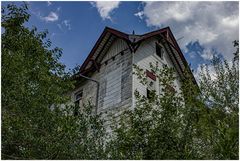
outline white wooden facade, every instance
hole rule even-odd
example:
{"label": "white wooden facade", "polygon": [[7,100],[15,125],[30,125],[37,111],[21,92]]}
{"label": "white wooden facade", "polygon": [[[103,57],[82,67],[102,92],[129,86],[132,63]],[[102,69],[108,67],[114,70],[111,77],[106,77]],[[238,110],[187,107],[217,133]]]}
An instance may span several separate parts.
{"label": "white wooden facade", "polygon": [[[159,67],[160,68],[161,68],[165,65],[166,65],[171,68],[175,68],[171,60],[170,59],[169,55],[165,49],[164,47],[163,51],[164,50],[163,56],[161,59],[156,53],[156,45],[155,45],[158,40],[154,38],[150,38],[142,43],[139,47],[137,51],[133,54],[133,63],[145,71],[147,70],[151,71],[150,64],[150,63],[155,64],[157,63]],[[141,95],[145,95],[146,97],[147,91],[147,85],[143,86],[140,82],[136,75],[133,75],[133,85],[132,90],[133,88],[133,93],[132,98],[133,96],[133,101],[132,106],[136,105],[135,104],[135,102],[134,91],[137,90]],[[159,95],[160,91],[159,81],[157,77],[155,82],[154,80],[154,89]],[[181,85],[179,79],[176,79],[174,82],[175,87],[178,92]],[[176,71],[177,77],[178,78],[180,77]]]}
{"label": "white wooden facade", "polygon": [[[133,64],[134,64],[145,70],[150,70],[150,63],[156,64],[156,61],[161,69],[165,64],[166,66],[176,68],[177,79],[174,81],[177,92],[181,86],[180,81],[182,74],[180,72],[184,66],[184,62],[176,46],[172,45],[173,39],[169,40],[170,45],[165,48],[166,45],[162,44],[164,53],[161,59],[156,53],[156,42],[159,42],[159,36],[166,34],[166,41],[169,33],[164,32],[169,32],[169,28],[158,31],[152,35],[152,33],[141,36],[130,35],[111,29],[105,29],[91,53],[84,63],[81,71],[86,71],[92,67],[93,69],[90,74],[83,73],[89,77],[98,81],[100,85],[99,87],[97,112],[112,112],[116,115],[120,114],[125,109],[134,108],[135,102],[134,91],[137,90],[141,95],[146,95],[147,87],[142,85],[133,73]],[[82,95],[81,102],[91,101],[93,105],[96,105],[97,87],[96,83],[85,79],[81,79],[81,83],[72,93],[72,100],[75,101],[77,92],[82,91]],[[160,90],[158,79],[154,83],[154,88],[158,94]],[[135,43],[136,39],[142,43]],[[89,61],[91,57],[95,61]],[[97,64],[95,68],[94,63]]]}

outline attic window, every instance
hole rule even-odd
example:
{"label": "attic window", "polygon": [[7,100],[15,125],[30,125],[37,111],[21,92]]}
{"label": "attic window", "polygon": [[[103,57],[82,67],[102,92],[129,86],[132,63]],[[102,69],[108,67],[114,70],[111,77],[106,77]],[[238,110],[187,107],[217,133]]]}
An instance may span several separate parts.
{"label": "attic window", "polygon": [[163,59],[163,55],[164,51],[162,46],[160,46],[157,42],[156,45],[156,54],[162,59]]}

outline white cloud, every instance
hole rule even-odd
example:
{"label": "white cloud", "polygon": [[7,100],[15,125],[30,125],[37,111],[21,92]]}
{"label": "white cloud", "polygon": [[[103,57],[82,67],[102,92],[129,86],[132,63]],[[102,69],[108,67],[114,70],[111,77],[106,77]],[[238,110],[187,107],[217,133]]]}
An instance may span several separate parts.
{"label": "white cloud", "polygon": [[65,20],[62,22],[68,29],[69,30],[71,30],[70,20]]}
{"label": "white cloud", "polygon": [[111,15],[114,9],[118,8],[120,4],[120,2],[118,1],[97,1],[95,2],[90,2],[92,6],[96,7],[99,13],[103,20],[108,19],[112,20],[111,19]]}
{"label": "white cloud", "polygon": [[[223,53],[223,56],[229,60],[233,57],[234,49],[232,43],[233,40],[238,39],[239,33],[239,19],[238,15],[239,13],[238,2],[189,2],[165,2],[144,2],[144,6],[139,12],[134,15],[137,16],[142,20],[143,16],[147,26],[152,27],[162,27],[169,26],[173,32],[174,36],[177,38],[184,36],[179,43],[180,47],[185,50],[185,47],[189,42],[198,40],[203,47],[209,51],[213,48],[218,52]],[[202,56],[206,59],[210,59],[212,57],[208,54],[204,53]]]}
{"label": "white cloud", "polygon": [[71,30],[71,27],[70,20],[64,20],[59,24],[57,24],[58,28],[62,31],[64,31],[64,29],[68,28],[66,29]]}
{"label": "white cloud", "polygon": [[58,7],[57,10],[58,13],[61,9],[61,7]]}
{"label": "white cloud", "polygon": [[204,49],[202,53],[198,54],[205,60],[212,60],[214,55],[214,51],[210,49]]}
{"label": "white cloud", "polygon": [[[202,76],[201,78],[202,73],[204,75],[208,74],[207,73],[208,70],[210,76],[212,80],[216,80],[217,78],[216,72],[213,65],[210,64],[206,65],[201,65],[199,64],[197,69],[195,69],[197,70],[193,72],[194,77],[195,77],[197,82],[200,83]],[[201,68],[202,67],[204,68]]]}
{"label": "white cloud", "polygon": [[191,51],[192,52],[189,52],[190,59],[191,58],[195,58],[195,54],[197,53]]}
{"label": "white cloud", "polygon": [[142,12],[138,12],[134,14],[136,16],[140,18],[141,19],[143,19],[144,12],[140,11]]}
{"label": "white cloud", "polygon": [[233,15],[233,16],[226,17],[222,19],[222,25],[226,27],[233,28],[238,27],[239,21],[238,16],[237,15]]}
{"label": "white cloud", "polygon": [[47,1],[47,6],[50,6],[52,3],[49,1]]}
{"label": "white cloud", "polygon": [[41,17],[41,19],[47,22],[52,22],[57,21],[59,17],[57,13],[53,12],[50,12],[48,16],[44,17]]}

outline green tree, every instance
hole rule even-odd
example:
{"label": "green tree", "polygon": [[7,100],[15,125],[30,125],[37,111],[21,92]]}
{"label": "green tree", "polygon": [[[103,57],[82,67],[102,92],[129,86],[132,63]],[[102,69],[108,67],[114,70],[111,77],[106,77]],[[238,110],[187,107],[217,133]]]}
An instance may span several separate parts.
{"label": "green tree", "polygon": [[[24,23],[28,21],[30,16],[27,11],[26,3],[19,7],[10,3],[6,8],[2,8],[2,26],[4,30],[2,34],[2,143],[2,159],[9,159],[238,159],[239,149],[238,101],[239,79],[238,71],[239,51],[238,41],[234,41],[234,45],[237,49],[231,62],[214,57],[212,64],[215,73],[213,78],[208,66],[202,67],[202,71],[199,77],[199,88],[193,83],[187,70],[185,74],[185,78],[179,91],[175,89],[174,82],[176,75],[173,69],[165,67],[160,69],[158,65],[150,65],[152,70],[158,78],[161,89],[160,95],[151,90],[149,97],[143,96],[136,92],[136,107],[132,110],[125,111],[122,116],[113,123],[112,135],[107,135],[101,114],[95,116],[92,112],[93,107],[90,103],[81,108],[70,104],[68,92],[74,87],[75,82],[70,79],[70,74],[65,72],[65,66],[58,61],[62,53],[60,48],[51,49],[51,41],[47,39],[47,32],[38,32],[36,28],[30,29],[25,27]],[[135,65],[135,73],[143,85],[147,84],[144,70]],[[77,107],[79,116],[72,115]]]}
{"label": "green tree", "polygon": [[[229,63],[225,60],[221,60],[220,58],[214,57],[211,64],[215,72],[215,78],[211,75],[208,67],[202,69],[199,80],[199,87],[193,83],[192,79],[189,72],[185,71],[185,78],[181,83],[182,85],[179,91],[176,93],[174,83],[175,77],[174,70],[165,67],[160,69],[158,65],[154,65],[150,64],[151,69],[159,79],[159,84],[162,90],[159,95],[152,91],[150,97],[142,96],[136,90],[135,94],[137,103],[135,109],[125,111],[119,121],[115,121],[115,126],[113,126],[113,136],[108,145],[107,149],[109,153],[110,159],[238,159],[238,142],[239,131],[238,124],[238,84],[239,80],[238,69],[238,54],[239,56],[238,40],[233,43],[237,50],[234,54],[234,59]],[[146,77],[143,69],[135,65],[135,74],[143,85],[146,85]]]}
{"label": "green tree", "polygon": [[65,66],[58,61],[63,51],[59,48],[51,48],[51,42],[47,37],[47,31],[42,32],[38,32],[36,26],[32,29],[26,28],[23,24],[29,20],[28,6],[25,3],[19,7],[14,4],[9,4],[2,8],[2,26],[4,30],[2,34],[2,114],[2,159],[93,159],[103,157],[104,153],[102,152],[103,136],[104,131],[101,120],[96,116],[91,114],[92,105],[86,105],[77,117],[72,114],[74,106],[66,104],[69,100],[69,95],[66,94],[74,87],[74,82],[70,78],[70,74],[65,72]]}
{"label": "green tree", "polygon": [[[113,128],[114,138],[110,141],[109,146],[111,159],[191,159],[199,158],[193,148],[193,132],[192,127],[195,121],[193,108],[188,108],[183,104],[184,97],[182,92],[176,92],[174,83],[175,77],[174,69],[165,67],[161,70],[158,66],[150,65],[152,70],[158,78],[161,89],[160,95],[155,92],[157,91],[151,91],[150,97],[142,96],[136,90],[135,95],[137,100],[136,107],[132,110],[126,111],[119,121],[119,125],[117,125]],[[146,85],[146,78],[143,70],[136,66],[135,67],[135,74],[141,79],[140,82],[144,85]]]}
{"label": "green tree", "polygon": [[200,75],[200,89],[202,93],[202,97],[208,108],[202,117],[203,122],[199,128],[203,134],[203,138],[206,144],[206,148],[209,152],[209,157],[216,159],[238,159],[239,155],[239,100],[238,102],[239,94],[239,44],[237,40],[234,43],[234,47],[236,47],[236,52],[234,53],[234,57],[232,61],[228,62],[226,60],[216,57],[214,57],[210,65],[212,68],[211,72],[209,66],[203,66]]}

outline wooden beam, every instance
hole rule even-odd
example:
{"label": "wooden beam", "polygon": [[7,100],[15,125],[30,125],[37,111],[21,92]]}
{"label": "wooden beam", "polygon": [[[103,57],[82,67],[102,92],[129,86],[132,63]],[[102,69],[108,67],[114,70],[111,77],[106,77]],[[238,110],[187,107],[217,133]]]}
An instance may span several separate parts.
{"label": "wooden beam", "polygon": [[111,38],[112,38],[112,34],[110,34],[109,38],[108,38],[100,51],[96,58],[95,59],[97,63],[97,60],[100,56],[103,51]]}

